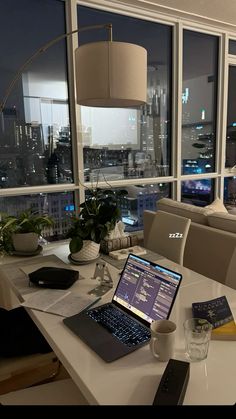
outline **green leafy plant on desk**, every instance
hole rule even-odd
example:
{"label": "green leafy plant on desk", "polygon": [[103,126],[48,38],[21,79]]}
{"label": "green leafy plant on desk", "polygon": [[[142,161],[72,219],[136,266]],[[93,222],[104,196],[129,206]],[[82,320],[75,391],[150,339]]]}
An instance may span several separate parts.
{"label": "green leafy plant on desk", "polygon": [[15,251],[22,252],[33,252],[37,249],[38,245],[38,241],[39,237],[44,229],[52,227],[54,223],[53,219],[46,214],[41,214],[34,212],[30,209],[28,209],[18,214],[18,216],[8,215],[1,213],[0,230],[0,251],[10,254]]}
{"label": "green leafy plant on desk", "polygon": [[[71,239],[69,246],[71,254],[72,254],[74,259],[83,260],[95,259],[98,255],[101,241],[115,228],[116,223],[120,220],[121,212],[118,207],[119,199],[128,192],[124,190],[115,191],[110,189],[101,189],[97,187],[91,190],[90,190],[85,202],[80,205],[80,212],[78,217],[72,218],[72,224],[70,229],[68,232],[67,237]],[[88,255],[90,251],[92,255]]]}

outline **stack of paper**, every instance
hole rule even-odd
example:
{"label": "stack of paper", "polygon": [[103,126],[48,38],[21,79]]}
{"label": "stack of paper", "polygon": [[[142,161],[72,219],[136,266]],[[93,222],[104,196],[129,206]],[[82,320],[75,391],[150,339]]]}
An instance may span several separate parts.
{"label": "stack of paper", "polygon": [[21,303],[22,306],[42,311],[49,313],[56,314],[64,317],[68,317],[78,313],[86,308],[90,307],[101,299],[91,295],[80,296],[74,295],[69,291],[59,290],[45,289],[36,292],[30,295],[25,302]]}

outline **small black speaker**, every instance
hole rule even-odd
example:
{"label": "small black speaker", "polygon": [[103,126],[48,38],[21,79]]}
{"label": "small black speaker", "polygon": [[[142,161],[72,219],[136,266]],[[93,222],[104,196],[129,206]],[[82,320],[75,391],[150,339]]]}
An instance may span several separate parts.
{"label": "small black speaker", "polygon": [[170,359],[167,365],[159,385],[152,405],[182,405],[185,395],[189,379],[190,371],[190,363],[178,360]]}
{"label": "small black speaker", "polygon": [[29,274],[29,281],[40,287],[46,288],[59,289],[66,289],[70,287],[79,277],[79,272],[74,270],[70,269],[51,267],[43,267]]}

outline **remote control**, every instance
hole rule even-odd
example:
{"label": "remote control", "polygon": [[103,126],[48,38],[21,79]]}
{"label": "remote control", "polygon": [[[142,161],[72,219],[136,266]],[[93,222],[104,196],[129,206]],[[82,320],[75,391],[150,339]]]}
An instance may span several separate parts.
{"label": "remote control", "polygon": [[181,405],[183,402],[187,386],[189,380],[190,368],[190,363],[178,360],[170,359],[167,365],[159,385],[152,405]]}

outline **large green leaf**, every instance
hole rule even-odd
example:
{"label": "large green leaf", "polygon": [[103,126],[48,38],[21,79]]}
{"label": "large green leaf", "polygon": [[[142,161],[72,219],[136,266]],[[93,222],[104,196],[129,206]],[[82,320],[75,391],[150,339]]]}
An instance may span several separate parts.
{"label": "large green leaf", "polygon": [[81,250],[83,246],[83,239],[82,241],[81,237],[77,236],[77,237],[72,238],[72,240],[71,240],[69,245],[70,251],[71,253],[75,253]]}

